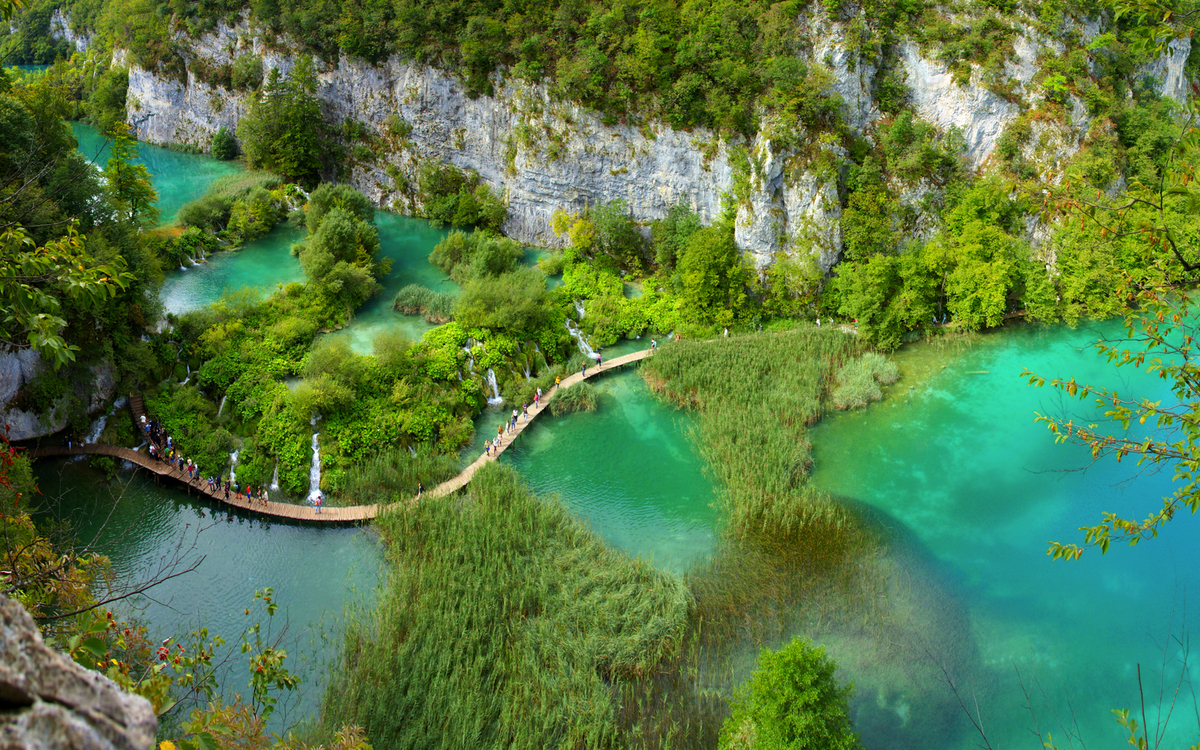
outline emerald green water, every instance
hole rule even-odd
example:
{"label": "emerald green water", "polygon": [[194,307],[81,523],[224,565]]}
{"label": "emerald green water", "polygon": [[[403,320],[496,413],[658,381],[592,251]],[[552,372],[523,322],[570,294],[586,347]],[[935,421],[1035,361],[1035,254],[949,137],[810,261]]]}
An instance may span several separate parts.
{"label": "emerald green water", "polygon": [[[45,512],[76,525],[79,540],[111,558],[114,571],[125,580],[148,580],[181,550],[185,566],[198,562],[196,570],[165,582],[135,600],[116,605],[120,613],[141,615],[156,638],[184,634],[199,626],[235,645],[248,625],[268,618],[260,612],[249,618],[243,614],[259,588],[272,587],[281,606],[274,627],[287,626],[288,666],[304,680],[287,714],[272,720],[276,730],[317,710],[325,663],[338,654],[343,606],[354,602],[372,604],[383,564],[375,534],[365,529],[303,526],[268,521],[213,507],[173,485],[154,483],[145,472],[119,471],[111,482],[82,462],[39,462],[36,467]],[[236,655],[222,684],[231,692],[249,693],[245,662]]]}
{"label": "emerald green water", "polygon": [[[964,654],[976,654],[950,671],[970,706],[976,694],[991,747],[1036,747],[1021,681],[1032,690],[1038,725],[1064,747],[1067,733],[1058,725],[1076,717],[1078,736],[1093,747],[1125,746],[1110,709],[1139,707],[1136,668],[1141,665],[1151,726],[1166,712],[1171,687],[1180,674],[1180,647],[1167,637],[1196,616],[1197,522],[1189,515],[1177,519],[1158,539],[1133,548],[1115,547],[1104,557],[1093,551],[1073,563],[1054,562],[1045,554],[1049,541],[1082,542],[1081,525],[1098,523],[1104,510],[1145,517],[1171,489],[1171,475],[1140,473],[1132,463],[1091,462],[1090,450],[1054,444],[1049,431],[1034,422],[1035,412],[1058,414],[1066,407],[1083,419],[1096,418],[1089,407],[1060,401],[1051,390],[1031,388],[1019,376],[1022,366],[1048,377],[1073,375],[1082,382],[1107,383],[1152,398],[1170,398],[1159,380],[1131,370],[1111,368],[1088,347],[1101,333],[1116,334],[1120,327],[1107,323],[1094,330],[1020,328],[988,336],[970,350],[956,355],[920,345],[899,355],[903,377],[882,404],[826,420],[811,432],[816,462],[813,481],[832,492],[877,509],[896,533],[892,544],[921,559],[942,582],[947,599],[931,605],[964,610],[968,642],[959,653],[937,652],[915,658],[953,662]],[[979,747],[983,743],[958,706],[942,707],[949,715],[918,715],[921,695],[874,695],[868,686],[878,682],[877,666],[832,644],[832,651],[843,663],[845,675],[869,688],[860,698],[860,726],[869,747],[916,747],[921,725],[955,727],[938,745],[947,748]],[[1200,735],[1190,693],[1166,729],[1164,747],[1189,747]],[[1165,651],[1168,696],[1160,701],[1158,687]],[[891,723],[880,719],[880,704],[899,708]]]}
{"label": "emerald green water", "polygon": [[[240,162],[224,162],[202,155],[182,153],[140,142],[135,145],[139,156],[131,161],[145,166],[159,195],[158,205],[161,223],[165,225],[172,223],[181,207],[186,203],[203,196],[214,179],[245,170]],[[101,169],[105,168],[110,157],[110,140],[92,126],[81,123],[72,123],[71,127],[81,153]]]}
{"label": "emerald green water", "polygon": [[249,243],[236,251],[215,253],[206,262],[174,270],[166,275],[160,296],[167,312],[178,314],[203,307],[218,299],[225,293],[246,287],[261,289],[268,293],[278,286],[306,280],[297,258],[291,255],[290,246],[304,237],[304,231],[281,224],[265,236]]}
{"label": "emerald green water", "polygon": [[[687,434],[693,423],[694,415],[676,410],[654,398],[636,370],[628,369],[592,381],[599,396],[598,410],[555,417],[546,412],[502,455],[500,461],[517,469],[537,494],[559,494],[567,507],[618,549],[652,560],[659,566],[678,573],[710,554],[719,526],[719,514],[714,507],[715,491]],[[484,450],[481,439],[492,437],[511,405],[488,410],[477,422],[477,439],[468,454],[471,460]]]}

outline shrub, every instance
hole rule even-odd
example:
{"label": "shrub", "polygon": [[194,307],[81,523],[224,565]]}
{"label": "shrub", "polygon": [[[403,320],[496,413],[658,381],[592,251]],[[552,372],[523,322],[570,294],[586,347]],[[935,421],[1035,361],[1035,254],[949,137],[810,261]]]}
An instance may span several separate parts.
{"label": "shrub", "polygon": [[231,84],[234,89],[245,91],[255,90],[262,84],[264,73],[262,58],[249,53],[237,56],[233,63],[231,75]]}
{"label": "shrub", "polygon": [[563,273],[566,262],[565,253],[557,252],[540,257],[537,262],[538,269],[547,277],[555,276]]}
{"label": "shrub", "polygon": [[235,138],[225,127],[221,127],[213,136],[211,144],[211,152],[212,156],[218,159],[226,161],[231,160],[237,157],[239,152],[238,146]]}
{"label": "shrub", "polygon": [[854,686],[839,687],[834,675],[836,664],[825,656],[824,648],[815,648],[798,637],[775,653],[765,649],[760,654],[757,668],[731,701],[732,713],[723,725],[718,750],[741,748],[760,750],[857,750],[862,747],[851,726],[848,702]]}
{"label": "shrub", "polygon": [[456,295],[449,293],[439,293],[418,284],[410,284],[401,289],[396,295],[393,302],[393,308],[400,313],[407,315],[422,315],[428,322],[439,324],[448,322],[451,318]]}

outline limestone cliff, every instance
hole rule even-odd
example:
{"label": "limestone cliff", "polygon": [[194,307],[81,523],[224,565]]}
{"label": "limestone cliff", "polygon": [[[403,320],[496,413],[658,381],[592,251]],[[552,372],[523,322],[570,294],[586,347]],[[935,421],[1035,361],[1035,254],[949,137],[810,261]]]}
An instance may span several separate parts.
{"label": "limestone cliff", "polygon": [[0,721],[0,747],[15,750],[147,750],[154,745],[157,720],[150,703],[144,698],[124,692],[107,677],[84,668],[45,645],[32,618],[17,601],[0,596]]}
{"label": "limestone cliff", "polygon": [[[545,87],[506,79],[492,96],[468,97],[453,75],[398,57],[376,66],[346,56],[320,74],[320,93],[331,121],[360,120],[394,145],[378,159],[353,166],[352,182],[382,205],[411,210],[402,186],[413,183],[421,160],[435,160],[474,170],[505,196],[510,210],[506,233],[525,243],[552,247],[561,241],[548,229],[551,215],[557,209],[573,211],[594,203],[623,198],[640,221],[659,218],[679,200],[691,205],[706,222],[716,216],[741,175],[742,193],[737,196],[737,242],[761,269],[779,252],[812,253],[827,270],[841,251],[839,188],[843,173],[827,164],[846,164],[839,146],[809,143],[803,154],[774,148],[765,126],[753,143],[731,143],[701,128],[686,132],[659,125],[641,127],[606,123],[593,111],[551,98]],[[1006,69],[1011,93],[1003,97],[978,82],[975,75],[965,84],[914,44],[903,44],[898,61],[917,115],[944,130],[955,129],[964,137],[967,165],[978,169],[988,160],[1006,126],[1042,99],[1035,82],[1041,56],[1060,53],[1061,45],[1027,30],[1014,44],[1014,54]],[[134,66],[130,69],[128,117],[139,138],[155,143],[176,142],[207,148],[214,132],[223,126],[233,131],[246,109],[246,95],[207,85],[190,72],[185,82],[170,80]],[[843,103],[843,120],[852,131],[869,138],[880,113],[872,97],[877,70],[850,55],[842,44],[845,30],[819,13],[800,19],[814,39],[812,63],[827,66]],[[218,65],[232,62],[240,54],[253,54],[286,75],[295,56],[264,44],[245,21],[189,42],[192,57]],[[1182,73],[1191,42],[1182,39],[1150,70],[1164,94],[1183,99],[1189,87]],[[1071,153],[1077,150],[1090,122],[1081,114],[1043,134]],[[388,131],[398,117],[412,129],[399,143]],[[1079,29],[1085,39],[1101,33],[1098,23]],[[923,185],[899,187],[920,196]],[[813,151],[826,151],[832,159],[813,158]]]}

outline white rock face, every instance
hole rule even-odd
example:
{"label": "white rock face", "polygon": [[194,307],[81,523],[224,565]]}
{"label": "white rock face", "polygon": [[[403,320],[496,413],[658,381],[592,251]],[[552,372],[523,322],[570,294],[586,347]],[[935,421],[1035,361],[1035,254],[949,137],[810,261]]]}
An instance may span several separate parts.
{"label": "white rock face", "polygon": [[78,34],[71,29],[69,22],[61,9],[56,9],[53,13],[50,20],[50,35],[55,38],[62,39],[72,45],[79,52],[86,52],[90,45],[91,37],[87,34]]}
{"label": "white rock face", "polygon": [[958,128],[965,138],[968,156],[972,166],[978,167],[990,155],[1006,125],[1020,114],[1020,108],[973,82],[965,87],[957,85],[947,68],[940,63],[923,58],[915,44],[905,42],[900,52],[907,74],[907,82],[911,90],[913,103],[920,117],[943,129]]}
{"label": "white rock face", "polygon": [[[320,74],[319,94],[333,123],[351,116],[385,135],[390,118],[399,117],[413,127],[405,145],[387,156],[387,163],[355,168],[351,182],[384,207],[405,198],[385,169],[388,165],[414,183],[421,160],[435,160],[475,171],[508,201],[507,234],[522,242],[542,246],[563,244],[548,227],[554,210],[578,211],[592,204],[624,199],[635,217],[643,221],[664,217],[670,207],[681,201],[693,208],[707,224],[716,218],[733,179],[726,143],[704,128],[685,133],[661,126],[605,125],[595,113],[572,104],[552,101],[545,88],[509,81],[493,95],[470,99],[452,75],[396,57],[377,67],[344,57],[335,68]],[[149,142],[176,142],[208,148],[213,133],[222,126],[234,131],[246,108],[245,95],[202,83],[189,73],[187,84],[165,79],[133,65],[130,70],[128,119],[138,137]],[[837,234],[836,182],[822,189],[824,198],[832,197],[833,211],[822,201],[787,199],[772,192],[754,195],[739,221],[739,240],[760,266],[780,250],[780,237],[791,236],[799,225],[824,229],[826,239]],[[265,47],[243,26],[223,27],[193,44],[194,52],[219,64],[232,62],[239,54],[254,54],[286,75],[295,60]],[[829,264],[837,252],[820,251]],[[813,178],[801,192],[817,189]],[[762,189],[774,191],[777,181]]]}

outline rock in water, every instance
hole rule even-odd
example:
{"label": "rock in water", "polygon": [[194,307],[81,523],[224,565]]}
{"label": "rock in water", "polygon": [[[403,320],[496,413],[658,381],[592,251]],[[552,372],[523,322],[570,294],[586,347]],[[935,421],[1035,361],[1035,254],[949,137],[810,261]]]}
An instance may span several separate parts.
{"label": "rock in water", "polygon": [[142,697],[127,693],[106,677],[76,664],[69,658],[45,645],[32,618],[18,602],[0,596],[0,707],[0,748],[75,750],[146,750],[154,745],[157,720],[150,703]]}

